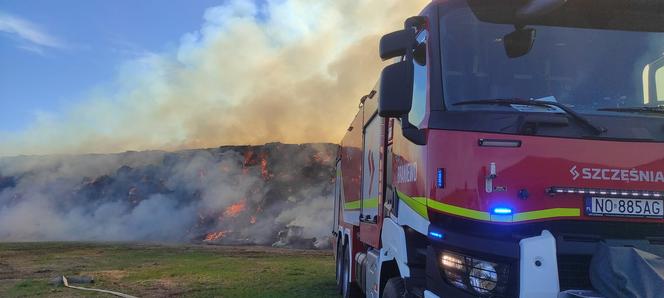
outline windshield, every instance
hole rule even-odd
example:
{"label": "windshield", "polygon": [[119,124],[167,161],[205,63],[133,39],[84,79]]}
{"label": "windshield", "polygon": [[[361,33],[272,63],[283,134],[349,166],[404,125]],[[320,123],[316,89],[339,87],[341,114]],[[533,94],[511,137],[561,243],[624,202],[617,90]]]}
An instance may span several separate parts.
{"label": "windshield", "polygon": [[[536,39],[532,50],[524,56],[517,58],[507,58],[502,38],[515,30],[513,25],[496,24],[479,21],[468,7],[449,12],[441,17],[441,45],[445,104],[449,110],[480,109],[519,109],[513,106],[483,105],[454,106],[458,102],[471,100],[512,98],[539,99],[560,102],[577,111],[588,113],[611,113],[596,109],[643,106],[648,103],[647,92],[644,96],[644,70],[646,66],[661,58],[664,51],[664,33],[635,32],[543,26],[527,26],[536,29]],[[664,77],[664,71],[653,71],[657,77]]]}

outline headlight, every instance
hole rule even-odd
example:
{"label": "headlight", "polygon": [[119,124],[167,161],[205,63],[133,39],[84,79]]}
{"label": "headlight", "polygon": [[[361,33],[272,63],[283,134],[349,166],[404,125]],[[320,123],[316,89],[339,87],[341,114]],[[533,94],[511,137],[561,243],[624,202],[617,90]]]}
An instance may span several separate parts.
{"label": "headlight", "polygon": [[470,284],[474,290],[481,294],[488,294],[496,288],[498,280],[498,275],[495,268],[495,264],[488,262],[480,261],[476,262],[470,272],[469,277]]}
{"label": "headlight", "polygon": [[509,274],[509,265],[490,262],[459,254],[446,251],[440,255],[440,261],[441,269],[447,282],[456,287],[484,297],[501,297],[506,294]]}
{"label": "headlight", "polygon": [[447,280],[455,286],[459,288],[466,289],[465,274],[466,276],[465,259],[459,255],[449,254],[442,254],[441,261],[445,275]]}

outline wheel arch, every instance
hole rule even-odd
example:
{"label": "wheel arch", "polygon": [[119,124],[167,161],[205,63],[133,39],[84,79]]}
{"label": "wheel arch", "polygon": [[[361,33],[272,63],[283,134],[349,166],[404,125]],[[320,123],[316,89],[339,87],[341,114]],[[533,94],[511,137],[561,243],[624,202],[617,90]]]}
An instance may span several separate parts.
{"label": "wheel arch", "polygon": [[380,276],[379,287],[380,285],[379,291],[381,294],[381,298],[383,293],[388,280],[394,277],[402,277],[400,272],[398,266],[397,262],[393,259],[392,260],[386,261],[381,264]]}
{"label": "wheel arch", "polygon": [[402,278],[410,277],[410,270],[408,266],[408,258],[406,238],[404,229],[392,220],[388,218],[384,220],[381,238],[383,246],[380,259],[381,264],[392,260],[397,266],[399,270],[398,270]]}

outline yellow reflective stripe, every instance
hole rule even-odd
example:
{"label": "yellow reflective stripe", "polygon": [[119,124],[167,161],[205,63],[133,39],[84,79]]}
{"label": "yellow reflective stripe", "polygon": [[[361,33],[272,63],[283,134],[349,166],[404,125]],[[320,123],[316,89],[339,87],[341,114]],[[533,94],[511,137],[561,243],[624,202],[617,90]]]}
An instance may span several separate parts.
{"label": "yellow reflective stripe", "polygon": [[440,211],[460,216],[474,219],[479,220],[489,221],[491,218],[489,213],[460,207],[446,204],[433,200],[428,200],[427,203],[430,208]]}
{"label": "yellow reflective stripe", "polygon": [[371,208],[378,208],[378,198],[377,197],[373,198],[367,199],[363,201],[362,207],[366,209]]}
{"label": "yellow reflective stripe", "polygon": [[417,213],[424,218],[428,220],[428,213],[426,203],[427,199],[422,197],[416,197],[412,198],[403,193],[397,191],[397,193],[400,199],[410,207]]}
{"label": "yellow reflective stripe", "polygon": [[360,200],[355,201],[349,202],[344,204],[344,209],[360,209]]}
{"label": "yellow reflective stripe", "polygon": [[427,198],[423,197],[413,197],[412,199],[416,201],[416,202],[420,204],[425,205],[427,204]]}
{"label": "yellow reflective stripe", "polygon": [[539,219],[559,217],[577,217],[581,215],[580,209],[576,208],[552,208],[554,209],[549,209],[533,211],[526,212],[514,214],[513,219],[514,222],[526,221]]}
{"label": "yellow reflective stripe", "polygon": [[[488,212],[479,211],[443,203],[423,197],[410,197],[402,192],[397,192],[398,196],[402,200],[418,214],[428,220],[427,206],[432,209],[459,216],[477,220],[496,222],[518,222],[559,217],[577,217],[581,216],[581,210],[577,208],[556,208],[516,213],[512,215],[501,216],[497,215],[492,215]],[[371,198],[364,201],[363,208],[378,208],[378,198]],[[361,205],[361,200],[350,202],[344,204],[344,209],[351,210],[356,209],[360,209]]]}
{"label": "yellow reflective stripe", "polygon": [[455,215],[478,220],[497,222],[518,222],[559,217],[577,217],[581,215],[580,209],[576,208],[556,208],[532,211],[531,211],[504,216],[492,215],[488,212],[484,212],[441,203],[433,200],[428,200],[427,203],[430,208]]}
{"label": "yellow reflective stripe", "polygon": [[[370,208],[378,208],[378,199],[376,196],[375,198],[371,198],[364,201],[363,207],[367,209]],[[360,209],[362,205],[361,204],[361,200],[358,200],[350,202],[344,204],[344,209]]]}

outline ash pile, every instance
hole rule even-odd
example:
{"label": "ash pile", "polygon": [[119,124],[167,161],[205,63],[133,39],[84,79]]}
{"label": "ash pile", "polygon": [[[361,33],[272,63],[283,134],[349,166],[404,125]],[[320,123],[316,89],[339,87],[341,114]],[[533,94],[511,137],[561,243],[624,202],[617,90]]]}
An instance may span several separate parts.
{"label": "ash pile", "polygon": [[331,144],[309,144],[295,145],[273,143],[262,146],[228,146],[211,149],[190,150],[170,153],[158,151],[100,155],[0,158],[0,241],[108,241],[185,242],[238,245],[267,245],[298,248],[326,248],[329,244],[328,237],[332,222],[332,197],[335,174],[334,163],[338,146]]}

